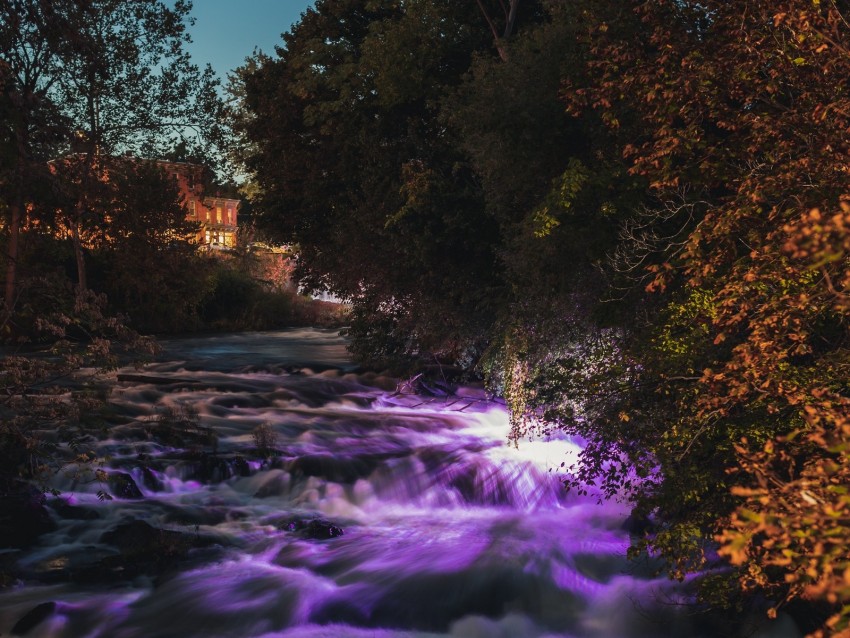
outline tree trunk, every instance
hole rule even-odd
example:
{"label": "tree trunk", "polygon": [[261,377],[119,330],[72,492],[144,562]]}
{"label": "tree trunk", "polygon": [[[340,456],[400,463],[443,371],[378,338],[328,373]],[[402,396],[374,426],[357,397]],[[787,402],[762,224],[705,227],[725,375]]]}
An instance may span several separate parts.
{"label": "tree trunk", "polygon": [[510,0],[510,6],[509,13],[507,18],[503,36],[503,40],[512,36],[515,26],[516,19],[519,0]]}
{"label": "tree trunk", "polygon": [[87,289],[87,284],[86,271],[82,243],[80,235],[80,227],[83,205],[81,203],[77,205],[74,218],[71,222],[71,232],[78,277],[78,291],[83,291]]}
{"label": "tree trunk", "polygon": [[510,0],[509,7],[505,9],[505,26],[503,32],[500,34],[495,21],[485,6],[482,0],[476,0],[479,8],[494,38],[494,45],[502,61],[506,63],[509,59],[508,49],[505,45],[506,40],[512,36],[515,26],[519,0]]}
{"label": "tree trunk", "polygon": [[24,199],[23,195],[25,171],[24,167],[27,156],[26,126],[25,124],[16,130],[16,149],[17,153],[12,200],[10,207],[9,234],[9,240],[6,252],[6,276],[4,290],[4,296],[5,312],[8,316],[12,312],[15,302],[17,283],[17,267],[18,263],[20,228],[24,207]]}
{"label": "tree trunk", "polygon": [[6,274],[4,294],[5,313],[11,313],[15,303],[15,298],[17,277],[18,248],[20,231],[21,215],[23,206],[21,194],[17,193],[10,208],[11,212],[9,242],[7,248],[7,255]]}

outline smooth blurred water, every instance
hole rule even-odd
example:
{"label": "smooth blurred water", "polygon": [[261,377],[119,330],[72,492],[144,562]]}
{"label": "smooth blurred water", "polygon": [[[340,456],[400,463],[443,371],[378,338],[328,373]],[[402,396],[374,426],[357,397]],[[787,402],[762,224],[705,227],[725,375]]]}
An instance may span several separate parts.
{"label": "smooth blurred water", "polygon": [[[159,361],[114,386],[111,401],[124,417],[98,446],[109,467],[130,473],[144,494],[144,499],[99,501],[100,483],[80,484],[60,474],[56,482],[67,502],[95,509],[101,517],[90,521],[56,519],[60,527],[20,559],[35,575],[117,553],[99,538],[119,523],[138,518],[158,528],[206,535],[218,540],[216,550],[179,564],[164,578],[139,577],[108,585],[22,583],[0,593],[0,632],[5,636],[16,621],[39,602],[56,601],[56,611],[26,635],[103,638],[297,636],[607,637],[717,636],[684,606],[688,588],[654,575],[652,564],[627,562],[625,555],[631,539],[621,527],[629,512],[624,505],[565,495],[557,471],[579,448],[566,437],[509,447],[507,411],[476,388],[462,388],[450,399],[396,393],[396,379],[357,372],[345,354],[344,341],[329,331],[303,330],[168,340]],[[138,435],[168,406],[178,411],[189,406],[218,437],[214,459],[247,459],[241,473],[225,471],[203,477],[184,451]],[[322,519],[345,531],[342,535],[320,541],[288,529],[285,521]],[[264,423],[275,433],[276,453],[266,461],[255,454],[253,430]],[[757,635],[798,635],[785,618]],[[162,486],[161,492],[145,487],[144,464]]]}

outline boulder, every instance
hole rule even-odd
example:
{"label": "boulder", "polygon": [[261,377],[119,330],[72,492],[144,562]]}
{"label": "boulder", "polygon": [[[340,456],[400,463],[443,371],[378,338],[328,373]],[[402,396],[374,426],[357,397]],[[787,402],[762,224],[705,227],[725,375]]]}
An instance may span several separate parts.
{"label": "boulder", "polygon": [[304,476],[309,477],[313,476],[322,478],[328,481],[347,484],[352,484],[359,479],[369,477],[386,455],[371,455],[367,454],[350,457],[343,457],[330,454],[309,454],[299,456],[283,464],[284,469],[291,473],[294,480]]}
{"label": "boulder", "polygon": [[101,517],[96,509],[83,506],[73,505],[61,498],[53,499],[49,504],[60,518],[68,520],[95,520]]}
{"label": "boulder", "polygon": [[325,540],[344,535],[344,530],[340,527],[328,521],[319,519],[314,519],[303,529],[301,530],[301,534],[307,538],[318,540]]}
{"label": "boulder", "polygon": [[160,492],[165,489],[163,483],[150,467],[142,467],[142,480],[145,487],[153,492]]}
{"label": "boulder", "polygon": [[191,468],[187,473],[188,478],[209,484],[222,482],[235,476],[246,477],[251,475],[251,470],[247,460],[242,455],[214,454],[202,452],[188,452],[180,457],[180,460]]}
{"label": "boulder", "polygon": [[292,518],[277,522],[276,526],[280,529],[297,533],[304,538],[315,540],[326,540],[344,535],[344,530],[339,526],[327,520],[318,518]]}
{"label": "boulder", "polygon": [[116,497],[124,499],[142,499],[143,495],[133,479],[130,475],[122,472],[111,472],[108,476],[107,483],[109,487],[111,494]]}
{"label": "boulder", "polygon": [[19,619],[17,623],[11,628],[11,634],[17,636],[21,636],[25,635],[42,622],[55,613],[57,607],[56,603],[52,601],[47,601],[36,606]]}
{"label": "boulder", "polygon": [[0,496],[0,548],[23,548],[31,546],[41,535],[56,530],[56,525],[45,506],[45,498],[42,492],[31,486],[21,486],[15,491]]}
{"label": "boulder", "polygon": [[183,555],[193,544],[193,536],[184,533],[156,528],[144,521],[137,520],[121,524],[101,535],[99,541],[117,547],[124,556],[149,555],[158,557],[168,555]]}

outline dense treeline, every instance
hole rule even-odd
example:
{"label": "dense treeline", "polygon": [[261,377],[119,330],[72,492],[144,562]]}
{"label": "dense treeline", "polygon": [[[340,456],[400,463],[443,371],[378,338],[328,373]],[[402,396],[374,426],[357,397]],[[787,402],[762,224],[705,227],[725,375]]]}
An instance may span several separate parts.
{"label": "dense treeline", "polygon": [[305,285],[330,290],[353,301],[352,348],[365,361],[403,366],[440,361],[480,374],[510,401],[516,439],[559,427],[588,441],[580,463],[565,478],[567,486],[595,485],[600,494],[626,496],[655,526],[633,548],[662,556],[674,578],[701,571],[701,599],[715,607],[790,609],[807,631],[848,636],[850,589],[850,437],[847,334],[850,236],[850,8],[843,0],[590,2],[514,1],[500,9],[486,2],[319,0],[290,31],[274,57],[258,55],[234,76],[246,165],[253,176],[259,222],[267,232],[301,247],[297,274]]}
{"label": "dense treeline", "polygon": [[235,185],[220,184],[232,143],[218,80],[211,68],[200,69],[190,61],[185,45],[189,38],[191,2],[164,3],[158,0],[0,0],[0,212],[4,216],[0,244],[4,260],[4,285],[0,336],[6,341],[57,337],[39,330],[39,319],[62,307],[74,318],[74,304],[90,292],[107,295],[103,311],[122,315],[135,329],[145,332],[184,332],[199,329],[259,329],[321,319],[305,300],[299,299],[287,282],[287,254],[249,250],[252,233],[245,231],[240,249],[227,256],[198,250],[198,223],[187,220],[187,209],[174,180],[156,164],[140,158],[198,162],[207,165],[206,190],[212,193]]}

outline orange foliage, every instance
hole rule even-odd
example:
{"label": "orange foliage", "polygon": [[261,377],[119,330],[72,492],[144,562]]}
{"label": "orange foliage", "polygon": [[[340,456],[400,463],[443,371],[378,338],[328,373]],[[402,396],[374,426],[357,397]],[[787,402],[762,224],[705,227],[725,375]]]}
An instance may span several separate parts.
{"label": "orange foliage", "polygon": [[709,0],[695,4],[653,0],[633,3],[644,32],[637,38],[598,23],[588,35],[595,55],[591,70],[600,81],[593,87],[566,87],[565,96],[572,113],[595,109],[623,139],[623,156],[633,174],[645,176],[660,201],[684,186],[706,203],[700,218],[693,223],[683,250],[669,253],[654,269],[651,291],[677,286],[710,291],[714,310],[708,338],[729,348],[716,350],[693,387],[697,394],[691,418],[716,424],[748,422],[756,435],[742,439],[736,447],[738,466],[730,470],[730,485],[739,507],[715,528],[722,554],[740,568],[740,585],[768,592],[779,605],[798,596],[833,603],[836,613],[817,635],[850,636],[850,450],[850,368],[848,324],[850,309],[850,50],[850,17],[839,12],[840,3],[812,0],[757,0],[745,3]]}

